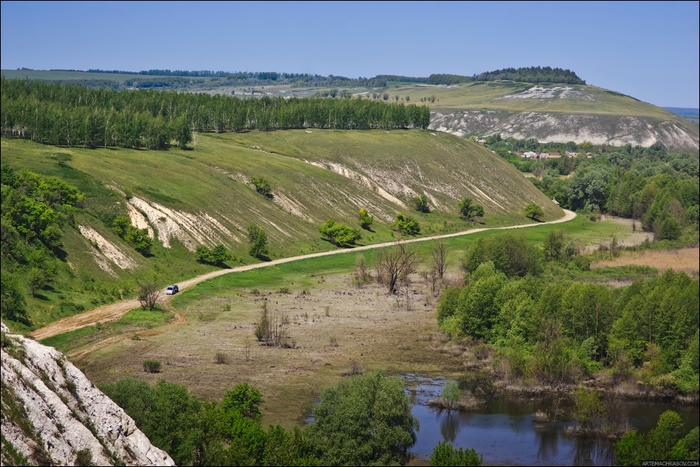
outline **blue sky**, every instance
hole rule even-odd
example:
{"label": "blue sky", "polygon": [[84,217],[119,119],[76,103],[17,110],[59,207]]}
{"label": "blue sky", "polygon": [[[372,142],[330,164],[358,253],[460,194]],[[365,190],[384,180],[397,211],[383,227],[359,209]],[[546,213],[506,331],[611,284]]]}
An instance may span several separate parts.
{"label": "blue sky", "polygon": [[380,74],[427,76],[432,73],[472,74],[506,67],[543,66],[569,68],[590,84],[617,91],[660,106],[699,107],[699,2],[542,3],[478,2],[252,2],[246,3],[198,2],[1,2],[1,68],[8,69],[23,67],[38,69],[114,69],[129,70],[164,69],[291,72],[371,77]]}

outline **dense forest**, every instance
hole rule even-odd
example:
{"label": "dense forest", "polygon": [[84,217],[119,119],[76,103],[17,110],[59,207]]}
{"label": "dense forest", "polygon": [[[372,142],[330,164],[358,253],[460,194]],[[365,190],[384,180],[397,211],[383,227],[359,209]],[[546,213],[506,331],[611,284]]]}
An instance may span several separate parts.
{"label": "dense forest", "polygon": [[582,85],[586,84],[585,80],[580,79],[575,73],[567,69],[566,70],[559,68],[542,67],[507,68],[479,74],[472,77],[476,81],[488,81],[507,80],[539,84],[544,83],[578,84]]}
{"label": "dense forest", "polygon": [[22,80],[7,80],[2,76],[2,106],[0,112],[0,124],[3,135],[18,137],[45,144],[90,147],[117,147],[166,149],[174,139],[183,148],[192,140],[192,132],[218,132],[252,130],[268,131],[282,129],[307,128],[342,129],[366,129],[427,128],[431,116],[427,107],[353,99],[283,98],[238,99],[233,97],[144,90],[121,92],[105,89],[97,90]]}
{"label": "dense forest", "polygon": [[576,243],[553,230],[540,249],[513,233],[479,239],[467,251],[461,263],[466,273],[464,285],[449,287],[441,298],[437,311],[440,328],[456,340],[465,338],[493,346],[501,362],[499,370],[505,378],[534,377],[541,381],[553,383],[576,383],[583,377],[607,368],[617,377],[624,379],[634,374],[660,389],[671,389],[686,393],[698,393],[698,279],[669,270],[660,276],[638,280],[629,286],[611,290],[604,285],[561,279],[576,276],[589,268],[589,258],[577,255]]}
{"label": "dense forest", "polygon": [[[511,162],[522,171],[534,174],[533,183],[551,198],[556,199],[564,208],[614,215],[638,220],[641,229],[654,233],[657,240],[681,241],[687,243],[697,242],[699,210],[698,155],[691,153],[670,153],[660,142],[648,147],[626,145],[622,147],[594,146],[589,143],[540,143],[533,139],[517,140],[510,138],[503,140],[497,134],[487,139],[486,145],[498,154]],[[560,158],[535,160],[519,157],[513,152],[525,150],[539,152],[559,151],[564,155]],[[566,157],[565,151],[581,154],[577,157]]]}

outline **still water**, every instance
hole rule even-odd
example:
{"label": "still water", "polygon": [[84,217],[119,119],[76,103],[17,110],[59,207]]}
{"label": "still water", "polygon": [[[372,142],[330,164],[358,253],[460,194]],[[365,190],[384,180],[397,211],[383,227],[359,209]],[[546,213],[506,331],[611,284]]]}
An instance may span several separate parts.
{"label": "still water", "polygon": [[[538,410],[547,410],[552,402],[548,399],[506,398],[493,395],[487,398],[487,403],[475,412],[465,413],[438,411],[427,406],[427,401],[439,397],[446,380],[405,374],[404,379],[414,402],[412,413],[420,422],[417,443],[410,451],[419,459],[429,459],[433,449],[441,441],[452,443],[455,448],[475,448],[478,454],[483,455],[484,464],[497,465],[612,465],[613,460],[612,441],[566,435],[566,428],[575,425],[570,421],[540,424],[532,422],[532,414]],[[629,425],[644,433],[655,426],[659,415],[666,410],[675,410],[681,414],[686,432],[698,424],[698,407],[685,405],[680,406],[669,403],[630,402],[623,403],[623,410],[629,418]],[[460,383],[460,387],[467,390],[475,388],[465,383]]]}

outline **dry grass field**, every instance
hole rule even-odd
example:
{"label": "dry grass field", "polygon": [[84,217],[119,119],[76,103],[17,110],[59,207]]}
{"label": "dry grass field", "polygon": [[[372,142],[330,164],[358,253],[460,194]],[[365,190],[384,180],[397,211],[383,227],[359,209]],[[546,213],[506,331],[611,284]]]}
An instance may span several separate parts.
{"label": "dry grass field", "polygon": [[700,248],[696,247],[692,248],[685,248],[674,250],[664,250],[660,251],[650,250],[646,250],[638,252],[625,252],[619,257],[613,260],[597,262],[591,265],[591,268],[606,267],[612,267],[628,265],[650,266],[657,269],[662,272],[668,269],[672,269],[677,272],[684,272],[691,276],[697,276],[700,268]]}
{"label": "dry grass field", "polygon": [[[71,357],[97,385],[128,377],[136,377],[154,383],[160,379],[187,386],[192,393],[209,400],[218,399],[235,384],[249,382],[260,389],[265,399],[263,424],[278,423],[289,428],[303,421],[323,388],[333,384],[352,370],[382,368],[391,373],[454,374],[463,368],[465,349],[447,341],[438,330],[434,312],[436,302],[420,275],[414,275],[407,309],[405,295],[388,297],[385,286],[373,283],[358,288],[347,273],[320,277],[309,276],[303,283],[289,283],[287,287],[265,289],[231,288],[193,300],[188,300],[176,310],[186,318],[187,322],[162,333],[150,331],[133,333],[109,341],[107,346],[88,354],[77,352]],[[259,322],[263,303],[267,305],[271,317],[287,335],[290,348],[267,347],[259,344],[254,335],[255,325]],[[143,373],[143,362],[150,359],[160,360],[163,365],[160,374]],[[458,280],[456,265],[450,280]]]}

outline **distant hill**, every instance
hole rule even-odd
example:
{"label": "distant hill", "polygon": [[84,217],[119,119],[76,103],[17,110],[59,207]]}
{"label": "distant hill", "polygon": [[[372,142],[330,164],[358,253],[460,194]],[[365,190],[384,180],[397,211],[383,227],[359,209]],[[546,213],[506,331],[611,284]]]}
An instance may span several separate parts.
{"label": "distant hill", "polygon": [[432,110],[430,128],[455,134],[486,136],[499,133],[504,137],[535,138],[543,142],[589,142],[617,146],[627,144],[648,146],[658,141],[673,150],[696,150],[700,147],[697,120],[684,108],[681,115],[615,91],[588,85],[572,71],[546,67],[510,68],[468,76],[445,74],[433,74],[426,78],[391,75],[379,75],[372,78],[357,78],[269,72],[260,73],[188,72],[161,70],[125,73],[99,70],[82,71],[66,70],[39,71],[23,69],[1,71],[8,78],[26,78],[117,89],[149,88],[253,97],[271,96],[300,97],[318,96],[340,98],[349,97],[426,105]]}
{"label": "distant hill", "polygon": [[499,134],[503,137],[534,138],[542,142],[584,142],[621,146],[627,144],[647,146],[660,142],[669,148],[679,150],[696,150],[700,147],[698,127],[684,118],[669,111],[618,92],[592,86],[519,83],[511,81],[492,81],[488,82],[475,82],[446,87],[399,88],[397,92],[411,95],[411,103],[417,99],[431,108],[431,129],[448,132],[459,135],[488,135]]}

